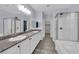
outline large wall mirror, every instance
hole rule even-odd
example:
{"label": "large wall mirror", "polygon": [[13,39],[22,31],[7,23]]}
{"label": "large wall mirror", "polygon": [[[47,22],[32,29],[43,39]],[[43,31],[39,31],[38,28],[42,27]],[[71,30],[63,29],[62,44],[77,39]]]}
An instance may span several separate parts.
{"label": "large wall mirror", "polygon": [[23,23],[23,31],[25,32],[27,29],[27,21],[24,20]]}
{"label": "large wall mirror", "polygon": [[8,17],[10,18],[6,18],[0,19],[0,36],[12,35],[11,34],[22,32],[21,31],[21,23],[20,19],[19,19],[16,17]]}
{"label": "large wall mirror", "polygon": [[32,28],[40,28],[41,24],[40,21],[34,20],[33,19],[31,26],[32,24]]}
{"label": "large wall mirror", "polygon": [[3,36],[3,21],[4,20],[0,19],[0,36]]}

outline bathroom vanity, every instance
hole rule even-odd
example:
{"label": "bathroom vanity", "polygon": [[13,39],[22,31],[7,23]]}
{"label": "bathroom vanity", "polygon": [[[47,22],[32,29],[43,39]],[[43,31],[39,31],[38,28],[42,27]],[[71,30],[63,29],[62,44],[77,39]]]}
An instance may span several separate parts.
{"label": "bathroom vanity", "polygon": [[[42,38],[42,35],[41,30],[31,30],[25,33],[23,33],[19,35],[9,38],[5,39],[0,41],[0,53],[3,54],[32,54],[32,53]],[[23,39],[22,40],[22,38],[23,38]],[[19,39],[19,40],[18,41],[18,39]]]}

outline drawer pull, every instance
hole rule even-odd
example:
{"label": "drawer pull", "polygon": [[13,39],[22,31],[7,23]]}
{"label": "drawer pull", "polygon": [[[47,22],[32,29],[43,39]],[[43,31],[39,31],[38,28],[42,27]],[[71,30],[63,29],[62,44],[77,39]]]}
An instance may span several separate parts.
{"label": "drawer pull", "polygon": [[16,46],[19,47],[21,46]]}

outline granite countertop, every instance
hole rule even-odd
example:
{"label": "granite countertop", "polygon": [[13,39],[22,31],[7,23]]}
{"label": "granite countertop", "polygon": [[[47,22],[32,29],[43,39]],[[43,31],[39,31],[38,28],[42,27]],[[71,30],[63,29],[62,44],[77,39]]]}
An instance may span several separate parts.
{"label": "granite countertop", "polygon": [[25,33],[19,34],[21,35],[25,35],[26,37],[24,39],[16,41],[11,42],[10,40],[9,42],[9,39],[15,37],[20,36],[18,35],[8,38],[4,39],[5,40],[0,40],[0,53],[14,46],[19,43],[20,43],[25,40],[40,32],[42,30],[31,30]]}

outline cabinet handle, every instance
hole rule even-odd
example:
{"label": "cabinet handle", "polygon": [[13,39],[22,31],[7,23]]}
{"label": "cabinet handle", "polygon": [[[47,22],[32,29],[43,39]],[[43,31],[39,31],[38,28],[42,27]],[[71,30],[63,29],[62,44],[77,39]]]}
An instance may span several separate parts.
{"label": "cabinet handle", "polygon": [[16,46],[19,47],[21,46]]}

